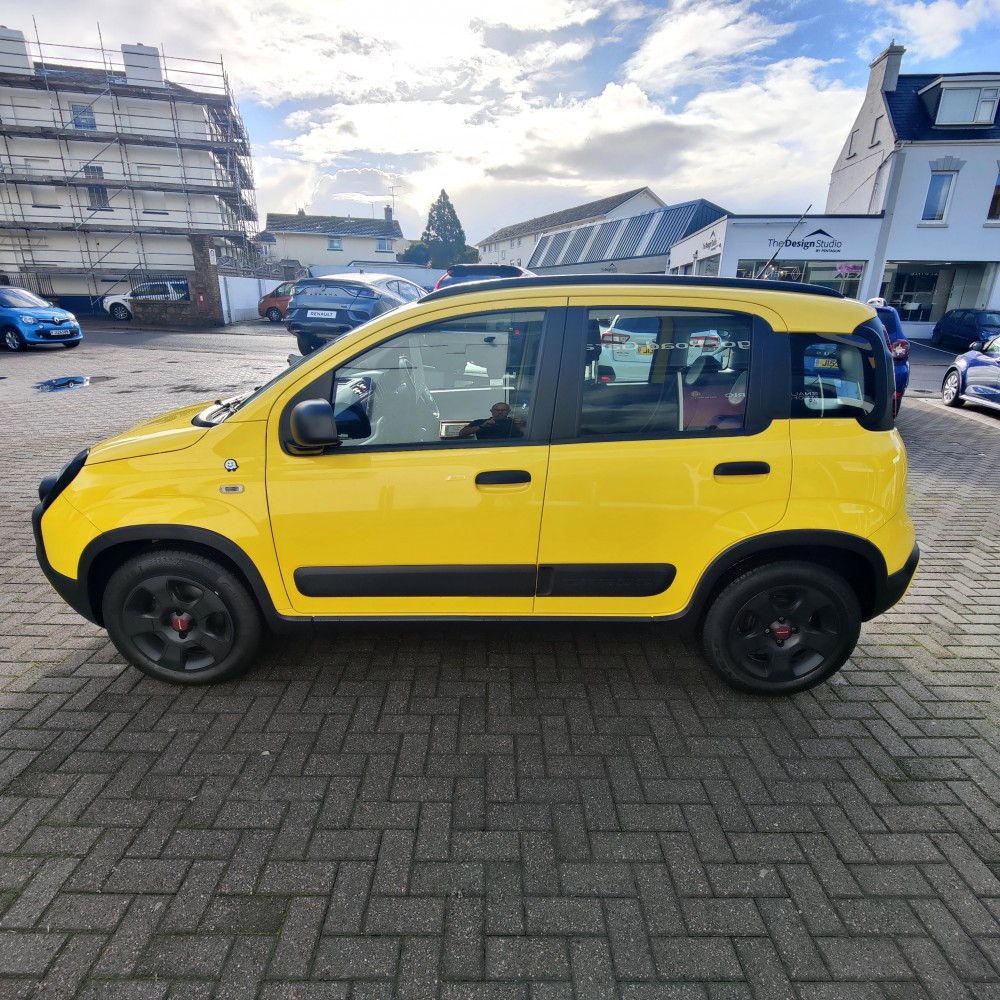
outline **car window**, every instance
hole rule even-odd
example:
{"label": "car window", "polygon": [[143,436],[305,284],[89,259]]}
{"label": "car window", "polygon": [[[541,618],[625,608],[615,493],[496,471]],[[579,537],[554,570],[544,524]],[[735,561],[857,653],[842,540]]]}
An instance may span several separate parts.
{"label": "car window", "polygon": [[399,293],[405,301],[414,301],[422,297],[423,291],[419,286],[406,280],[400,280],[398,284],[399,288]]}
{"label": "car window", "polygon": [[588,311],[588,350],[581,397],[579,431],[581,435],[671,436],[693,432],[736,433],[743,429],[749,376],[752,317],[719,311],[598,308]]}
{"label": "car window", "polygon": [[1000,326],[1000,312],[982,312],[978,314],[978,321],[980,326],[991,327],[996,327]]}
{"label": "car window", "polygon": [[996,359],[1000,359],[1000,337],[996,337],[986,345],[983,350],[983,353],[992,358]]}
{"label": "car window", "polygon": [[[543,309],[478,314],[420,327],[370,349],[337,368],[333,378],[334,409],[339,428],[347,435],[344,447],[397,446],[435,443],[443,447],[495,445],[532,438],[531,416],[537,364],[545,315]],[[459,432],[471,422],[490,420],[493,408],[506,409],[505,423],[490,425],[491,438],[459,437]],[[353,437],[349,428],[360,421],[370,423],[371,435]]]}
{"label": "car window", "polygon": [[792,399],[791,416],[799,418],[858,417],[871,413],[878,404],[878,371],[874,343],[860,336],[794,334],[790,338],[792,353]]}

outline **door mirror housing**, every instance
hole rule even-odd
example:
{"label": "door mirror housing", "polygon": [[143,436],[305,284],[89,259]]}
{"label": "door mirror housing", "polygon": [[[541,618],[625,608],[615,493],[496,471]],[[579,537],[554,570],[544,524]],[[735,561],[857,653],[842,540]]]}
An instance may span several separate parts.
{"label": "door mirror housing", "polygon": [[312,450],[335,446],[340,443],[333,407],[328,400],[320,399],[301,400],[291,411],[289,424],[292,441],[298,448]]}

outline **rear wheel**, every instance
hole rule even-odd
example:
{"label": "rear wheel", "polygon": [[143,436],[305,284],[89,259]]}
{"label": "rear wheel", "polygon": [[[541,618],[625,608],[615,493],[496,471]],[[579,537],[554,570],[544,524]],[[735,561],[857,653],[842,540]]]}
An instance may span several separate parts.
{"label": "rear wheel", "polygon": [[753,568],[730,583],[711,604],[703,627],[703,647],[710,664],[728,684],[745,691],[769,695],[788,694],[806,690],[828,679],[842,666],[856,646],[861,629],[861,614],[855,592],[841,576],[821,566],[808,562],[784,561]]}
{"label": "rear wheel", "polygon": [[13,327],[6,327],[3,331],[3,338],[5,346],[12,351],[22,351],[27,347],[26,342],[20,331]]}
{"label": "rear wheel", "polygon": [[266,317],[270,322],[275,323],[281,322],[283,318],[279,309],[275,307],[271,307],[266,312]]}
{"label": "rear wheel", "polygon": [[322,342],[306,334],[297,334],[297,343],[300,353],[304,356],[316,350],[321,346]]}
{"label": "rear wheel", "polygon": [[189,685],[210,683],[229,679],[245,671],[255,658],[263,632],[258,607],[242,581],[226,568],[204,556],[181,551],[165,550],[144,553],[125,562],[110,578],[102,604],[104,622],[111,640],[123,657],[147,675],[166,682]]}
{"label": "rear wheel", "polygon": [[960,407],[964,405],[964,401],[961,397],[961,379],[957,370],[953,369],[946,374],[942,387],[942,399],[945,405],[952,407]]}

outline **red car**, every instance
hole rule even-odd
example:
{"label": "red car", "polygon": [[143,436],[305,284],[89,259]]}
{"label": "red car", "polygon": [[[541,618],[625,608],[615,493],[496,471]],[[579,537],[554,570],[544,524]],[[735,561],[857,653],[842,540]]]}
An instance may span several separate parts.
{"label": "red car", "polygon": [[286,316],[288,303],[294,288],[294,282],[290,281],[283,283],[262,297],[258,304],[258,315],[275,323],[283,321]]}

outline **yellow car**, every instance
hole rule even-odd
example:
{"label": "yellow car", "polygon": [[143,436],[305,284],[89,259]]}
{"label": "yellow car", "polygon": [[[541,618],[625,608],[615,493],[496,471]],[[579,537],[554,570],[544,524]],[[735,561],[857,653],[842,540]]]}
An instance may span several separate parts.
{"label": "yellow car", "polygon": [[[124,658],[154,678],[181,683],[207,683],[237,676],[255,657],[262,630],[361,620],[618,620],[672,622],[699,631],[707,660],[726,681],[744,690],[772,694],[800,691],[825,680],[843,665],[856,645],[862,624],[900,601],[917,567],[918,551],[905,506],[906,454],[892,420],[893,370],[875,309],[821,287],[769,281],[616,275],[521,277],[453,286],[379,317],[279,373],[269,384],[240,397],[166,414],[90,448],[41,485],[33,520],[39,562],[56,591],[80,614],[105,627]],[[613,325],[649,330],[624,382],[600,377],[601,338]]]}

